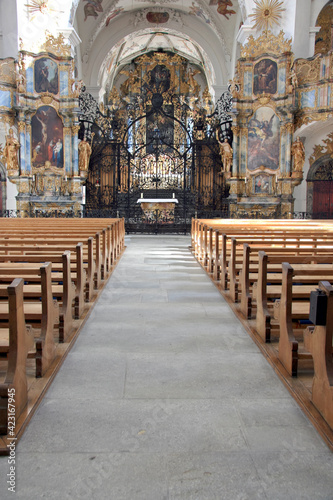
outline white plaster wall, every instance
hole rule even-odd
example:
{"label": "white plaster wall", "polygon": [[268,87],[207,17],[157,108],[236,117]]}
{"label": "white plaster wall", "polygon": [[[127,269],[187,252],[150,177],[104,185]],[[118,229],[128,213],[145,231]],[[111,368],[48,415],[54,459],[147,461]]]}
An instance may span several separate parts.
{"label": "white plaster wall", "polygon": [[16,210],[16,197],[18,193],[16,185],[11,182],[7,179],[6,186],[7,190],[6,197],[6,209],[9,210]]}
{"label": "white plaster wall", "polygon": [[0,0],[0,29],[2,33],[2,38],[0,58],[12,57],[16,58],[18,50],[18,35],[17,16],[16,1],[8,0]]}

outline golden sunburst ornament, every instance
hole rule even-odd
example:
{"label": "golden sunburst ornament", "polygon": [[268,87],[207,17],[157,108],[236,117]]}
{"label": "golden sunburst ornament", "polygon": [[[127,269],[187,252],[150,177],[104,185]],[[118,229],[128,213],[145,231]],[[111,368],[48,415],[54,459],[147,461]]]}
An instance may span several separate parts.
{"label": "golden sunburst ornament", "polygon": [[24,5],[28,8],[29,15],[30,14],[32,14],[32,18],[33,20],[34,16],[40,12],[42,14],[49,14],[52,12],[63,12],[57,10],[53,8],[49,5],[48,0],[30,0],[30,3]]}
{"label": "golden sunburst ornament", "polygon": [[282,6],[284,1],[274,0],[253,0],[257,7],[256,6],[254,13],[248,17],[253,17],[255,21],[254,28],[261,30],[264,28],[264,31],[268,32],[268,28],[272,28],[273,24],[279,24],[281,17],[282,12],[286,10]]}

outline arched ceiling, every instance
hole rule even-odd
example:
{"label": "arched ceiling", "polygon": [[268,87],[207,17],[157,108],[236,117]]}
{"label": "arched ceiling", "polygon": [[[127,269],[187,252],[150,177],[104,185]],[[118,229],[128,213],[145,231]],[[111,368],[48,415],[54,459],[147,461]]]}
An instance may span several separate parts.
{"label": "arched ceiling", "polygon": [[200,67],[205,73],[209,87],[226,85],[231,76],[231,62],[235,37],[242,19],[239,3],[244,5],[244,0],[75,0],[72,5],[71,20],[81,40],[78,56],[82,62],[81,71],[83,80],[91,87],[110,85],[120,68],[141,54],[160,49],[177,53]]}

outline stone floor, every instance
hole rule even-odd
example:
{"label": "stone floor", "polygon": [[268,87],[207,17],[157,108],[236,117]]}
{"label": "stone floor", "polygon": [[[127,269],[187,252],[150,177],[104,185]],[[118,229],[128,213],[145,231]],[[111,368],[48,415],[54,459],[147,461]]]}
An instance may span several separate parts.
{"label": "stone floor", "polygon": [[[188,250],[190,239],[184,236],[132,236],[126,238],[127,249],[47,394],[16,449],[16,499],[180,500],[310,499],[333,500],[333,456],[209,279]],[[8,457],[0,457],[0,494],[2,499],[13,498],[7,489]]]}

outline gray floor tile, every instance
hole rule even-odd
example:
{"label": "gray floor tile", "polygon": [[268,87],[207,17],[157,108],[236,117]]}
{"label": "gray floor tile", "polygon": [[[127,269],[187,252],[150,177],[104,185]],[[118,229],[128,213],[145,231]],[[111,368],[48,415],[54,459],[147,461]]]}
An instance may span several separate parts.
{"label": "gray floor tile", "polygon": [[[127,248],[101,295],[75,343],[17,447],[17,498],[27,500],[44,499],[149,500],[225,500],[332,499],[333,456],[271,368],[209,278],[188,250],[191,238],[183,236],[126,236]],[[9,465],[7,457],[0,457],[1,499],[13,498],[5,483]]]}

